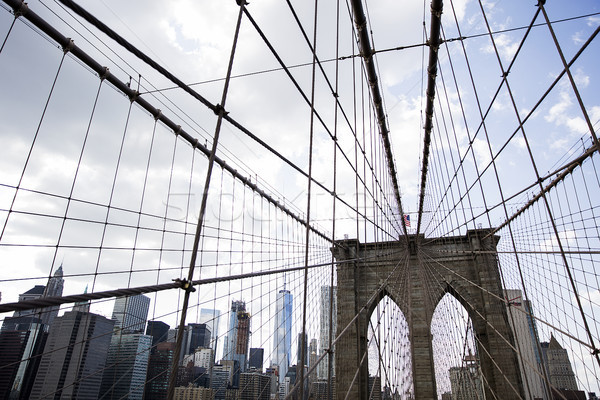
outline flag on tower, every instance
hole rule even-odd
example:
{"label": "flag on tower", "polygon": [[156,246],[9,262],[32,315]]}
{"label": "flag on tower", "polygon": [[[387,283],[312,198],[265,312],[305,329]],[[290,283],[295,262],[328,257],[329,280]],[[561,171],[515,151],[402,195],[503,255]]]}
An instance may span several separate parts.
{"label": "flag on tower", "polygon": [[406,214],[404,216],[404,223],[406,227],[410,227],[411,226],[410,223],[410,216]]}

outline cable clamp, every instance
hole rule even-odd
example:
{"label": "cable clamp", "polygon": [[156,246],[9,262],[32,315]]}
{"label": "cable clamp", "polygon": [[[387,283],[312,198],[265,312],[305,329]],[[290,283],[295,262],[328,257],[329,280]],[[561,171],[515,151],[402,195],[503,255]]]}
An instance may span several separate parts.
{"label": "cable clamp", "polygon": [[596,356],[600,354],[600,349],[599,349],[595,348],[597,349],[592,350],[591,354],[594,356]]}
{"label": "cable clamp", "polygon": [[224,108],[222,105],[218,104],[215,106],[214,113],[218,116],[224,116],[229,114]]}
{"label": "cable clamp", "polygon": [[106,79],[109,74],[109,68],[107,67],[103,67],[102,73],[99,76],[99,77],[101,80],[102,81]]}
{"label": "cable clamp", "polygon": [[66,53],[70,52],[73,48],[74,46],[74,42],[71,38],[67,38],[68,43],[64,46],[63,47],[63,52]]}
{"label": "cable clamp", "polygon": [[177,278],[172,280],[174,282],[178,284],[180,288],[181,289],[185,290],[187,292],[195,292],[196,290],[193,286],[191,281],[189,281],[186,279],[184,279]]}
{"label": "cable clamp", "polygon": [[138,98],[140,93],[136,90],[135,90],[130,94],[129,98],[131,102],[134,102]]}
{"label": "cable clamp", "polygon": [[27,3],[23,1],[18,8],[14,8],[14,14],[15,18],[17,18],[26,14],[29,10],[28,5]]}

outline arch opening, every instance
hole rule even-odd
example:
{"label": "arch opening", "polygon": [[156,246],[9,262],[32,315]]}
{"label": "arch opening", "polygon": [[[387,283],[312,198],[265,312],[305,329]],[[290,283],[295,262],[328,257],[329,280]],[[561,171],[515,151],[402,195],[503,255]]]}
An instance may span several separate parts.
{"label": "arch opening", "polygon": [[434,367],[437,390],[437,398],[441,399],[444,394],[452,393],[452,398],[484,400],[484,386],[472,321],[467,310],[456,297],[447,292],[441,299],[437,305],[432,316],[431,329]]}
{"label": "arch opening", "polygon": [[[387,295],[383,295],[371,312],[367,329],[368,349],[369,393],[369,398],[384,398],[413,399],[414,393],[412,372],[411,349],[408,322],[400,307]],[[374,391],[380,391],[384,397],[375,397]]]}

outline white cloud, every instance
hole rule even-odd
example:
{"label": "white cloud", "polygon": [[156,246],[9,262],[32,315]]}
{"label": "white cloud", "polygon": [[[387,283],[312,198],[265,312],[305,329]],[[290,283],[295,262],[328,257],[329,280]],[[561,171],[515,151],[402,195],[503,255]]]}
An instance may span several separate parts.
{"label": "white cloud", "polygon": [[[588,129],[587,123],[581,114],[579,107],[575,107],[573,96],[568,87],[560,91],[558,102],[551,106],[544,118],[548,122],[552,123],[559,128],[566,128],[568,132],[575,136],[579,136],[585,133]],[[589,83],[589,77],[578,70],[574,77],[580,87],[585,88]],[[596,121],[594,114],[598,113],[596,106],[590,108],[591,110],[590,116]]]}
{"label": "white cloud", "polygon": [[575,72],[575,74],[573,75],[575,82],[579,88],[584,88],[588,87],[590,82],[590,78],[588,74],[587,76],[580,67]]}
{"label": "white cloud", "polygon": [[[576,231],[572,230],[565,230],[558,233],[559,238],[564,250],[568,250],[568,248],[572,246],[576,246],[577,242],[577,235]],[[558,240],[557,240],[555,235],[551,235],[553,236],[544,240],[539,243],[539,247],[541,251],[557,251],[560,249]]]}
{"label": "white cloud", "polygon": [[587,19],[587,25],[591,27],[595,27],[599,25],[597,24],[600,24],[600,17],[596,16],[592,16]]}
{"label": "white cloud", "polygon": [[522,150],[526,149],[526,142],[524,138],[520,136],[516,136],[516,137],[512,139],[511,143],[518,149]]}
{"label": "white cloud", "polygon": [[488,143],[485,139],[476,138],[473,142],[473,150],[475,154],[480,169],[486,166],[491,162],[490,150],[489,149]]}
{"label": "white cloud", "polygon": [[576,32],[576,33],[572,35],[572,40],[576,45],[580,45],[584,43],[585,40],[582,37],[582,32]]}

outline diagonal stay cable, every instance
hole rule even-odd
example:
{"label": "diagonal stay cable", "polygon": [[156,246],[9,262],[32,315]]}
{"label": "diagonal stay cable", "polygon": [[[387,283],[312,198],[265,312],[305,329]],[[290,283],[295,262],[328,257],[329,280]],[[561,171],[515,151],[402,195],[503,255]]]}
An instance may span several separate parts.
{"label": "diagonal stay cable", "polygon": [[[371,91],[372,101],[375,107],[380,134],[383,140],[387,162],[388,172],[391,178],[396,201],[401,217],[404,215],[398,182],[396,169],[392,152],[386,115],[383,105],[382,97],[378,82],[378,78],[373,61],[373,51],[369,41],[366,18],[362,4],[362,0],[352,0],[351,3],[354,16],[354,20],[359,39],[360,52],[363,59],[368,78]],[[406,224],[402,224],[404,235],[408,236]]]}
{"label": "diagonal stay cable", "polygon": [[[130,43],[110,28],[72,0],[58,0],[78,15],[83,18],[141,60],[153,68],[215,113],[218,114],[219,110],[219,105],[215,105],[197,92],[155,61]],[[294,163],[272,147],[226,113],[222,118],[231,124],[284,162],[308,179],[308,174]],[[22,0],[2,0],[16,10],[21,10]],[[323,184],[313,178],[314,183],[328,193],[334,195]],[[346,206],[351,207],[344,199],[338,197],[338,200],[345,204]],[[367,217],[361,214],[362,217],[367,218]],[[26,16],[31,12],[28,11]]]}
{"label": "diagonal stay cable", "polygon": [[[41,17],[23,5],[22,0],[2,0],[7,4],[38,28],[64,48],[68,48],[69,52],[79,59],[100,76],[102,76],[116,88],[164,124],[177,135],[185,140],[194,148],[198,150],[208,157],[210,156],[210,150],[169,118],[143,98],[138,93],[116,77],[84,51],[50,25]],[[262,189],[249,178],[244,176],[218,156],[215,156],[215,162],[234,177],[265,199],[301,224],[306,226],[306,221],[301,218]],[[326,240],[331,241],[329,237],[314,227],[310,227],[312,231]],[[308,175],[288,160],[283,159],[302,174],[306,176]],[[329,192],[323,185],[316,181],[315,183]],[[228,119],[228,115],[223,118]]]}
{"label": "diagonal stay cable", "polygon": [[[307,105],[311,108],[311,101],[306,93],[302,89],[281,58],[258,24],[253,18],[246,7],[244,10],[247,17],[265,44],[267,46],[282,68]],[[363,178],[358,172],[346,153],[344,151],[336,140],[330,129],[316,109],[312,108],[312,113],[317,119],[330,137],[336,145],[339,151],[345,159],[348,165],[356,176],[366,188],[368,188]],[[328,189],[308,175],[307,173],[303,172],[306,178],[308,178],[330,194],[337,197],[337,194],[333,193]],[[370,220],[367,216],[360,212],[360,210],[356,209],[357,213],[366,220]],[[337,198],[343,203],[350,208],[353,209],[346,201],[341,198]],[[371,197],[374,197],[370,190],[366,189],[369,193]],[[358,144],[357,140],[354,141]],[[241,129],[243,127],[237,127]]]}

